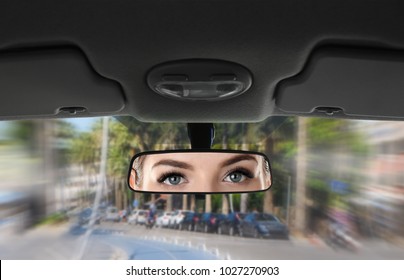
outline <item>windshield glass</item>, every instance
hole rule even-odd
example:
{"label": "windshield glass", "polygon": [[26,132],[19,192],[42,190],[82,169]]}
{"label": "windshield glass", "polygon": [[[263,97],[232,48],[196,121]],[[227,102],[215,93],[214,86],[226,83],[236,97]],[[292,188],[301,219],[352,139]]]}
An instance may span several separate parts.
{"label": "windshield glass", "polygon": [[[142,123],[128,117],[113,118],[90,118],[55,120],[0,121],[0,258],[5,259],[350,259],[404,259],[404,223],[401,218],[404,210],[404,122],[365,121],[319,118],[273,117],[259,123],[216,123],[213,149],[237,149],[265,153],[271,161],[273,187],[269,191],[235,194],[191,195],[132,192],[126,183],[131,156],[141,151],[190,148],[186,124],[162,123]],[[278,223],[258,224],[248,217],[257,212],[260,220],[272,220]],[[156,221],[165,212],[164,219]]]}

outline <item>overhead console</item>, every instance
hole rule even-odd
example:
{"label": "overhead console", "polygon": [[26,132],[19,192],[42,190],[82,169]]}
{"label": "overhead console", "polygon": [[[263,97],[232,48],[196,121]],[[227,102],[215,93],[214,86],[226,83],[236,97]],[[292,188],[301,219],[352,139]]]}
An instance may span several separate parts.
{"label": "overhead console", "polygon": [[[121,111],[125,105],[125,100],[121,86],[116,82],[101,76],[93,69],[83,52],[75,48],[58,48],[54,49],[41,49],[0,52],[0,118],[17,118],[54,117],[60,116],[67,117],[72,115],[79,116],[94,116],[98,114],[111,114]],[[38,104],[38,100],[44,101]]]}
{"label": "overhead console", "polygon": [[373,49],[347,48],[335,48],[322,48],[317,50],[312,54],[303,70],[296,76],[283,81],[278,85],[275,97],[277,108],[286,113],[309,115],[328,115],[367,118],[404,118],[404,52]]}

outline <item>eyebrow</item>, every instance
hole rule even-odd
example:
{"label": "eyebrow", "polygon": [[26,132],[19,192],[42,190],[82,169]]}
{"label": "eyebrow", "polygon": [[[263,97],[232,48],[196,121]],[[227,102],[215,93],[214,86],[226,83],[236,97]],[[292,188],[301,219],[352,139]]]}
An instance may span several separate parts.
{"label": "eyebrow", "polygon": [[158,166],[162,165],[174,167],[184,169],[194,170],[193,166],[185,162],[174,160],[160,160],[152,166],[152,169]]}
{"label": "eyebrow", "polygon": [[248,161],[252,160],[258,163],[258,162],[254,156],[246,154],[247,155],[238,155],[231,158],[221,163],[221,167],[223,167],[231,165],[235,163],[237,163],[241,161],[248,160]]}

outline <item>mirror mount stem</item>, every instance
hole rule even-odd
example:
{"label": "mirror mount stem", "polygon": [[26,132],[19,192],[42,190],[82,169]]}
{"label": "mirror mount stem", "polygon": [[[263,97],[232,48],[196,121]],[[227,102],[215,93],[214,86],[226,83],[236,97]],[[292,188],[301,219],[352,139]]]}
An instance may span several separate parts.
{"label": "mirror mount stem", "polygon": [[[215,135],[214,127],[212,123],[188,123],[187,126],[188,134],[191,144],[191,149],[211,149]],[[205,194],[195,194],[195,200],[205,200],[206,197]]]}
{"label": "mirror mount stem", "polygon": [[212,123],[189,123],[187,124],[188,136],[189,137],[191,144],[191,149],[210,149],[213,143],[213,142],[215,135],[214,127]]}

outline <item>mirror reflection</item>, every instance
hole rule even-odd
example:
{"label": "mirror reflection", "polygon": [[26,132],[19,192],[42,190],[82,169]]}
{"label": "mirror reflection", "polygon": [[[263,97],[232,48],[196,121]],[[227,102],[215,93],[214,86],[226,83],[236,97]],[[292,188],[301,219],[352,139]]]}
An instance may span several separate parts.
{"label": "mirror reflection", "polygon": [[217,193],[262,191],[268,189],[271,184],[271,175],[269,162],[267,158],[264,154],[233,151],[222,151],[212,150],[201,152],[190,151],[177,151],[144,153],[137,155],[133,158],[129,175],[129,185],[134,191],[168,193],[172,192],[179,193]]}

